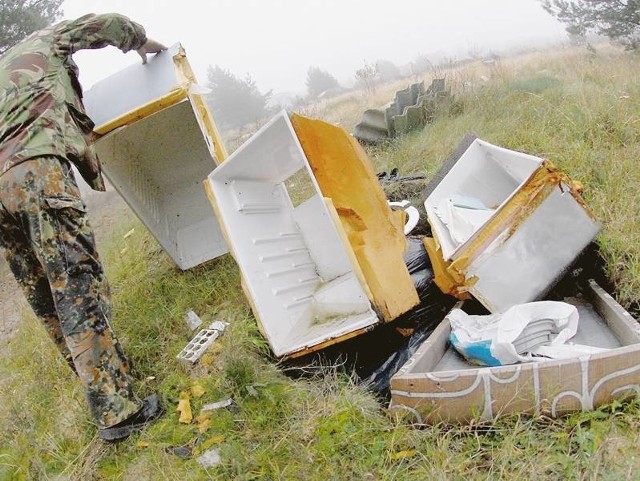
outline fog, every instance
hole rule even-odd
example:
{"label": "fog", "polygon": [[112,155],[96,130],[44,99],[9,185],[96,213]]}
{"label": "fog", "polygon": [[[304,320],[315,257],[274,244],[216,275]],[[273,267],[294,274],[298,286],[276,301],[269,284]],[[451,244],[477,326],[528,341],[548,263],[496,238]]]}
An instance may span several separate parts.
{"label": "fog", "polygon": [[[68,0],[63,3],[64,18],[75,18],[86,13],[119,12],[142,24],[150,37],[169,45],[179,41],[183,44],[200,83],[205,84],[207,67],[216,64],[240,77],[250,74],[261,91],[305,93],[306,70],[312,65],[326,70],[347,87],[354,82],[354,70],[380,59],[390,60],[397,65],[407,64],[422,54],[437,60],[443,57],[463,58],[473,54],[503,54],[510,51],[560,43],[566,39],[563,27],[542,9],[538,0],[342,0],[255,0],[177,1],[157,0]],[[124,55],[113,47],[94,52],[81,51],[74,56],[81,69],[81,80],[85,88],[129,64],[141,60],[133,51]]]}

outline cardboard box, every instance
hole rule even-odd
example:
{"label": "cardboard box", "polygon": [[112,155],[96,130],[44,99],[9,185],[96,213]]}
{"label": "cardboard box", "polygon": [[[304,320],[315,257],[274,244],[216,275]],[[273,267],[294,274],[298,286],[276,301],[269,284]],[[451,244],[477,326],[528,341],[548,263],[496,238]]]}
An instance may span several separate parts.
{"label": "cardboard box", "polygon": [[207,176],[227,155],[203,97],[200,93],[182,47],[178,43],[166,51],[150,57],[147,65],[135,64],[98,83],[85,94],[84,100],[88,113],[96,124],[96,131],[105,135],[94,144],[106,177],[158,241],[161,246],[181,269],[188,269],[227,252],[227,247],[202,185]]}
{"label": "cardboard box", "polygon": [[400,370],[391,379],[391,402],[389,408],[391,414],[409,413],[417,423],[454,422],[469,422],[473,420],[485,420],[513,413],[529,413],[536,416],[543,414],[554,417],[574,411],[594,409],[615,399],[640,393],[640,327],[635,319],[593,281],[589,281],[589,300],[567,300],[577,306],[580,317],[578,331],[572,342],[611,349],[605,352],[564,360],[551,360],[494,367],[475,367],[466,362],[449,344],[450,324],[444,320]]}
{"label": "cardboard box", "polygon": [[371,165],[357,141],[342,129],[322,122],[282,111],[209,175],[207,185],[211,200],[232,252],[241,270],[244,289],[262,331],[276,356],[294,356],[304,354],[363,333],[382,321],[392,320],[418,303],[418,297],[403,260],[406,241],[403,232],[403,215],[390,209]]}
{"label": "cardboard box", "polygon": [[[491,312],[502,312],[514,305],[542,298],[599,231],[600,227],[580,196],[579,187],[549,162],[538,157],[509,150],[475,139],[425,200],[425,208],[434,234],[435,244],[427,246],[434,267],[448,277],[448,283],[436,278],[439,286],[454,295],[467,292],[474,296]],[[437,212],[442,202],[455,196],[474,200],[493,211],[487,211],[490,215],[473,230],[471,234],[458,243]]]}

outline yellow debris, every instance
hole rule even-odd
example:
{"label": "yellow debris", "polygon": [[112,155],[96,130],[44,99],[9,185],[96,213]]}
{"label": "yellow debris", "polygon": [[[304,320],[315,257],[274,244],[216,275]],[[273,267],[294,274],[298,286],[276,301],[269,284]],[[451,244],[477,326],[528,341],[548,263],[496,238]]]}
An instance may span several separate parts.
{"label": "yellow debris", "polygon": [[179,422],[185,424],[190,424],[193,418],[192,413],[189,396],[187,395],[180,399],[176,410],[180,413]]}

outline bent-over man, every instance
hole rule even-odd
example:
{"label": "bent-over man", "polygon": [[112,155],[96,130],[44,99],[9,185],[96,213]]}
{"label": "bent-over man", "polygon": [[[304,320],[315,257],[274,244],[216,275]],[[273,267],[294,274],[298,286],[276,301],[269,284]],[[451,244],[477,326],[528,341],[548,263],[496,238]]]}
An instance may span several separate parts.
{"label": "bent-over man", "polygon": [[43,322],[49,335],[83,385],[90,410],[103,440],[118,441],[161,415],[162,411],[157,394],[140,401],[133,393],[130,366],[110,325],[111,303],[107,281],[96,250],[93,233],[70,165],[75,165],[86,182],[95,190],[105,190],[99,162],[92,148],[94,124],[86,114],[82,101],[82,92],[72,54],[80,49],[97,49],[112,45],[124,51],[137,50],[146,63],[146,53],[157,53],[166,47],[148,38],[142,26],[119,14],[89,15],[74,20],[62,22],[34,33],[4,53],[0,59],[0,243],[12,271],[34,312]]}

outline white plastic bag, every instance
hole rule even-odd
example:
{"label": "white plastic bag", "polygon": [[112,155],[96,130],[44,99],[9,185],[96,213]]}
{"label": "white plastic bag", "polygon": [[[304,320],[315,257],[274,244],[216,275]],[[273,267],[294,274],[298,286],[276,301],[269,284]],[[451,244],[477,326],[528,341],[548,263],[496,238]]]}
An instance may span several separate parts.
{"label": "white plastic bag", "polygon": [[450,197],[443,198],[435,209],[436,214],[447,227],[452,240],[458,245],[465,243],[472,235],[494,215],[496,209],[491,209],[485,206],[479,199],[455,194]]}
{"label": "white plastic bag", "polygon": [[450,342],[468,360],[473,363],[488,366],[495,366],[551,358],[565,358],[600,352],[606,350],[589,346],[566,344],[577,332],[579,314],[575,306],[563,302],[549,301],[539,301],[514,306],[503,313],[483,316],[469,315],[460,309],[453,309],[447,317],[451,324]]}

